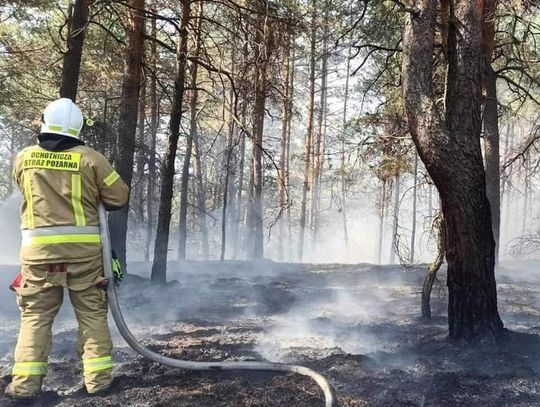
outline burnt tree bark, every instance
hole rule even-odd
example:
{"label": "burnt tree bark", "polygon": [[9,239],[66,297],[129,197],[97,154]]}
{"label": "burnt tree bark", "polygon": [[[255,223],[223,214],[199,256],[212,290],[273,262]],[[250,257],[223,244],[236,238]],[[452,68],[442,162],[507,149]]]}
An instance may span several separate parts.
{"label": "burnt tree bark", "polygon": [[[191,87],[190,112],[190,129],[186,139],[186,150],[184,158],[181,176],[179,219],[179,226],[178,249],[177,260],[182,261],[186,259],[187,233],[187,215],[189,183],[189,168],[190,170],[194,136],[196,139],[197,127],[197,115],[198,93],[197,83],[198,67],[197,63],[193,62],[191,66]],[[197,58],[199,57],[202,44],[201,36],[202,18],[202,1],[199,5],[198,17],[195,29],[195,36],[196,34],[194,57]]]}
{"label": "burnt tree bark", "polygon": [[[154,225],[154,198],[156,194],[156,145],[159,115],[158,109],[156,67],[158,55],[156,42],[152,41],[150,47],[150,62],[152,69],[152,73],[149,79],[150,83],[150,139],[148,165],[147,203],[147,217],[145,249],[145,261],[149,261],[150,257],[150,249],[152,240]],[[151,34],[154,39],[157,35],[157,28],[156,19],[154,16],[151,21]],[[156,1],[152,1],[152,10],[155,14],[156,8]]]}
{"label": "burnt tree bark", "polygon": [[77,93],[79,76],[85,36],[89,13],[89,8],[93,0],[76,0],[74,4],[70,5],[68,26],[67,49],[63,59],[61,83],[60,88],[60,97],[65,98],[69,98],[75,102]]}
{"label": "burnt tree bark", "polygon": [[410,252],[409,263],[414,265],[415,257],[416,235],[417,211],[417,206],[418,184],[418,156],[415,152],[414,165],[414,174],[413,197],[412,222],[411,233],[411,237]]}
{"label": "burnt tree bark", "polygon": [[498,0],[484,0],[482,12],[483,23],[482,27],[483,47],[484,64],[483,73],[483,84],[485,96],[483,116],[484,132],[484,148],[487,194],[488,199],[491,207],[493,232],[496,245],[495,250],[495,260],[498,261],[500,232],[500,203],[501,197],[500,152],[499,148],[500,140],[498,114],[497,81],[497,75],[492,68],[491,63],[495,38],[495,25]]}
{"label": "burnt tree bark", "polygon": [[139,226],[144,224],[145,195],[144,186],[144,175],[146,163],[145,134],[145,125],[146,117],[145,113],[146,107],[146,83],[144,79],[140,91],[138,114],[137,136],[136,137],[137,142],[135,170],[135,181],[132,192],[132,195],[135,199],[134,205],[135,221]]}
{"label": "burnt tree bark", "polygon": [[300,215],[300,224],[298,248],[298,260],[300,263],[303,259],[305,232],[307,213],[307,199],[310,188],[310,175],[312,163],[312,152],[313,136],[314,114],[315,82],[316,46],[316,1],[312,0],[312,7],[310,43],[309,81],[309,88],[307,112],[307,124],[305,140],[304,174],[303,181]]}
{"label": "burnt tree bark", "polygon": [[279,261],[283,261],[284,257],[283,249],[285,238],[285,221],[283,213],[288,204],[288,185],[287,181],[288,163],[289,158],[288,153],[288,149],[290,145],[290,116],[292,113],[291,105],[292,101],[291,86],[292,67],[291,48],[291,43],[294,43],[292,34],[290,31],[287,36],[285,55],[285,76],[283,86],[283,104],[282,119],[280,160],[278,172],[278,194],[280,210],[278,249],[278,257]]}
{"label": "burnt tree bark", "polygon": [[481,17],[475,0],[458,0],[451,3],[448,37],[448,64],[446,102],[446,111],[442,112],[433,93],[433,63],[437,7],[437,2],[422,0],[415,3],[414,8],[408,15],[403,40],[402,85],[410,131],[420,156],[439,191],[446,228],[446,257],[448,265],[447,285],[449,294],[448,309],[449,336],[452,340],[472,342],[483,338],[497,339],[505,332],[497,308],[497,294],[494,274],[495,256],[490,206],[486,194],[485,174],[480,144],[481,122],[482,33]]}
{"label": "burnt tree bark", "polygon": [[195,180],[195,192],[197,203],[197,219],[201,236],[201,247],[203,258],[206,260],[209,256],[209,244],[208,229],[206,215],[206,191],[203,178],[203,171],[201,157],[198,127],[195,125],[192,129],[193,150],[192,152],[194,161],[193,164],[193,169]]}
{"label": "burnt tree bark", "polygon": [[329,49],[328,45],[329,23],[329,5],[327,0],[324,3],[323,28],[323,38],[320,75],[321,79],[319,110],[318,112],[316,137],[313,144],[313,154],[312,177],[310,224],[311,230],[311,244],[316,247],[317,232],[319,227],[320,194],[323,167],[324,163],[324,156],[326,129],[327,101],[328,85],[327,87],[328,77],[328,67]]}
{"label": "burnt tree bark", "polygon": [[444,219],[441,212],[434,218],[432,230],[436,230],[437,236],[437,253],[434,260],[428,269],[423,284],[421,305],[422,317],[427,319],[431,319],[431,308],[430,303],[432,288],[438,272],[443,263],[445,254],[446,238],[446,233]]}
{"label": "burnt tree bark", "polygon": [[379,208],[379,220],[378,235],[377,258],[377,264],[382,264],[382,252],[383,244],[384,226],[385,214],[386,210],[387,190],[387,179],[381,179],[382,184],[381,189],[380,201]]}
{"label": "burnt tree bark", "polygon": [[492,216],[492,228],[496,246],[495,249],[495,260],[498,261],[500,233],[500,204],[501,188],[500,184],[501,180],[500,169],[500,145],[498,115],[498,105],[496,81],[497,79],[496,74],[490,66],[488,66],[484,81],[487,91],[483,114],[484,132],[484,146],[486,181],[486,193],[490,204]]}
{"label": "burnt tree bark", "polygon": [[[145,33],[144,18],[145,0],[131,0],[127,28],[127,35],[126,62],[122,85],[121,103],[119,108],[118,135],[117,141],[118,149],[117,172],[131,189],[134,167],[134,156],[136,140],[137,119],[142,73],[142,63],[144,52],[144,37]],[[111,238],[112,244],[125,270],[126,270],[126,244],[129,208],[129,203],[125,207],[118,211],[111,213],[109,217],[110,221]]]}
{"label": "burnt tree bark", "polygon": [[257,260],[264,258],[263,211],[262,192],[263,177],[262,157],[265,111],[268,83],[267,70],[273,46],[273,28],[269,22],[268,15],[268,5],[266,0],[257,0],[260,15],[257,18],[258,23],[256,28],[254,57],[255,63],[255,81],[256,85],[253,116],[252,164],[252,171],[253,187],[251,191],[249,222],[248,226],[252,240],[249,244],[252,245],[248,251],[248,259]]}
{"label": "burnt tree bark", "polygon": [[349,46],[347,53],[347,63],[345,83],[345,88],[343,100],[342,128],[341,133],[341,138],[340,142],[341,146],[341,163],[340,172],[341,212],[343,224],[343,238],[345,246],[347,262],[349,258],[349,239],[347,213],[347,182],[346,159],[346,138],[347,134],[346,130],[347,124],[347,113],[349,93],[349,85],[351,65],[351,46]]}
{"label": "burnt tree bark", "polygon": [[399,172],[397,172],[394,181],[394,196],[393,211],[392,230],[391,243],[389,263],[394,265],[395,261],[396,254],[399,254],[398,239],[399,216],[400,202],[401,177]]}
{"label": "burnt tree bark", "polygon": [[161,173],[161,189],[154,255],[151,277],[152,284],[164,284],[166,280],[166,268],[167,262],[172,200],[175,170],[175,161],[178,144],[185,86],[187,55],[188,27],[191,10],[191,0],[181,0],[182,11],[176,57],[176,71],[174,89],[168,133],[168,142]]}

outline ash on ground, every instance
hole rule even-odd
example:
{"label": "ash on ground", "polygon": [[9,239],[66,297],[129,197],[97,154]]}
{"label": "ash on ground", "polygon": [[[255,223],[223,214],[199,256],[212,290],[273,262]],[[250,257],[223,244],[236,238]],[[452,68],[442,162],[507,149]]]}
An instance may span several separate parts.
{"label": "ash on ground", "polygon": [[[151,287],[148,278],[149,264],[132,264],[120,291],[120,300],[128,323],[136,335],[149,347],[170,357],[198,361],[243,361],[262,360],[302,364],[315,369],[327,377],[335,388],[342,406],[540,406],[540,290],[540,263],[518,262],[504,264],[497,272],[499,307],[505,326],[512,331],[504,344],[485,343],[472,346],[451,344],[447,340],[445,275],[442,271],[434,288],[432,303],[433,318],[430,322],[420,319],[420,293],[425,267],[407,269],[394,266],[352,265],[305,265],[229,262],[223,263],[187,263],[169,265],[169,283],[162,287]],[[323,406],[322,392],[310,379],[299,376],[257,372],[192,372],[165,367],[143,359],[128,348],[113,326],[116,386],[108,397],[87,397],[83,391],[80,362],[76,342],[76,327],[70,305],[65,303],[54,326],[55,338],[43,395],[36,406],[239,406]],[[2,289],[0,293],[0,391],[10,380],[10,369],[18,326],[18,313],[13,296],[7,289],[9,281],[18,271],[13,265],[0,268]],[[0,407],[8,401],[0,394]]]}

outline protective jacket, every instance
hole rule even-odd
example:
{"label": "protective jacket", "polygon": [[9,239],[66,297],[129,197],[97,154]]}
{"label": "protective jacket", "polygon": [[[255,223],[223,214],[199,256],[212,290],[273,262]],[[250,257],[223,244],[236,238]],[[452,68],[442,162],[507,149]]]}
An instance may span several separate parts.
{"label": "protective jacket", "polygon": [[[60,150],[66,146],[59,145],[54,135],[43,135],[40,144],[23,149],[17,156],[14,165],[14,177],[23,193],[23,202],[21,211],[22,235],[21,260],[22,264],[47,264],[57,262],[67,263],[89,261],[101,257],[98,212],[99,200],[110,208],[119,208],[127,203],[129,191],[126,185],[104,156],[76,141],[72,141],[69,149]],[[42,147],[48,145],[53,151]]]}
{"label": "protective jacket", "polygon": [[99,229],[98,205],[101,200],[109,209],[122,208],[128,201],[128,188],[117,173],[102,155],[87,147],[78,139],[59,134],[44,133],[39,136],[39,145],[28,147],[17,155],[14,166],[14,177],[23,193],[22,222],[21,274],[12,284],[21,313],[20,331],[15,353],[10,394],[22,397],[33,396],[40,391],[47,368],[52,341],[52,324],[63,300],[64,288],[67,288],[79,324],[79,342],[84,374],[85,385],[88,392],[95,393],[110,387],[112,380],[112,343],[107,323],[107,303],[106,292],[98,285],[104,280]]}

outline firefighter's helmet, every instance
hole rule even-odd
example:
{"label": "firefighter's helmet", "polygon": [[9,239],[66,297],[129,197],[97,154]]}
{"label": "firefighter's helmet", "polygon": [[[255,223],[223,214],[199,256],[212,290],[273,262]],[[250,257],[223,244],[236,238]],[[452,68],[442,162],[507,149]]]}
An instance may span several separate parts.
{"label": "firefighter's helmet", "polygon": [[42,120],[41,133],[52,133],[74,138],[78,138],[83,125],[83,116],[81,111],[77,105],[70,99],[66,98],[61,98],[52,102],[46,107],[42,116]]}

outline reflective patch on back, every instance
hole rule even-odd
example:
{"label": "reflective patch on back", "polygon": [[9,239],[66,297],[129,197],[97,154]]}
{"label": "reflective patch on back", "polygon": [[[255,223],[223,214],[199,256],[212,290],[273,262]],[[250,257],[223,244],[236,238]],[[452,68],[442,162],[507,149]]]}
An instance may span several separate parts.
{"label": "reflective patch on back", "polygon": [[80,169],[81,153],[67,152],[60,152],[38,151],[34,150],[25,152],[23,160],[23,170],[35,168],[36,169],[45,169],[77,172]]}

